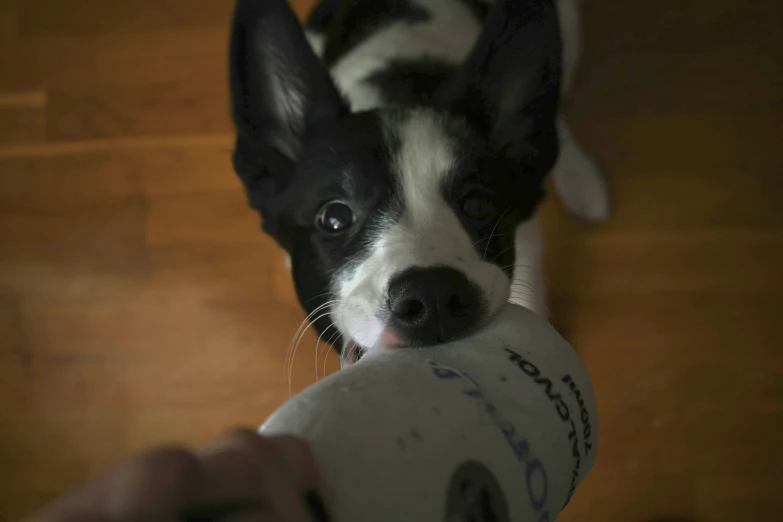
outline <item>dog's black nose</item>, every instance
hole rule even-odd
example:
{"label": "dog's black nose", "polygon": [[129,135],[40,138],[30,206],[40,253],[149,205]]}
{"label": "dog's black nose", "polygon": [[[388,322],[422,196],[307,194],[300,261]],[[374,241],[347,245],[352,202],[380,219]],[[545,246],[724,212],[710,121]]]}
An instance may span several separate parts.
{"label": "dog's black nose", "polygon": [[479,292],[463,273],[449,267],[436,267],[434,268],[411,268],[393,278],[388,289],[389,305],[391,314],[390,325],[411,344],[422,345],[431,345],[455,339],[469,330],[479,321],[482,309]]}

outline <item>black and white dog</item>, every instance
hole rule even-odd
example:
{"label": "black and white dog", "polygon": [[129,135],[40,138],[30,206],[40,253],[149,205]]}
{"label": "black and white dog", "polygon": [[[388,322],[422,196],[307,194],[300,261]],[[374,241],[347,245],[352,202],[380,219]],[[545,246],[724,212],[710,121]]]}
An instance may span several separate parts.
{"label": "black and white dog", "polygon": [[604,178],[571,136],[560,113],[560,100],[580,56],[578,0],[343,0],[321,0],[302,27],[285,0],[238,0],[231,37],[230,72],[233,118],[238,131],[233,164],[246,189],[250,203],[263,217],[263,227],[288,253],[298,298],[319,332],[336,327],[343,364],[353,364],[364,352],[399,347],[425,346],[459,338],[482,326],[509,300],[546,314],[540,257],[542,250],[536,215],[543,196],[543,183],[549,173],[565,206],[583,219],[600,220],[607,216],[609,204]]}

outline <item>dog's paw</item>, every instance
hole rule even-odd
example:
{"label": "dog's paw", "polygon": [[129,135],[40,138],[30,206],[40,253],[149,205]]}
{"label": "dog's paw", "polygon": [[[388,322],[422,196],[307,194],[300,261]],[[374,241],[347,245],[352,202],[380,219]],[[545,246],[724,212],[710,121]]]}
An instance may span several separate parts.
{"label": "dog's paw", "polygon": [[607,220],[610,213],[610,201],[608,187],[604,176],[597,166],[573,141],[569,146],[563,147],[561,156],[553,173],[553,184],[564,206],[572,213],[583,220],[598,222]]}
{"label": "dog's paw", "polygon": [[560,156],[552,174],[553,184],[560,199],[569,212],[586,221],[600,222],[607,220],[610,214],[610,200],[608,186],[605,177],[594,162],[579,146],[576,142],[571,140],[563,143]]}
{"label": "dog's paw", "polygon": [[535,297],[529,297],[511,296],[508,301],[511,304],[525,308],[542,317],[550,321],[550,313],[545,303],[542,299]]}

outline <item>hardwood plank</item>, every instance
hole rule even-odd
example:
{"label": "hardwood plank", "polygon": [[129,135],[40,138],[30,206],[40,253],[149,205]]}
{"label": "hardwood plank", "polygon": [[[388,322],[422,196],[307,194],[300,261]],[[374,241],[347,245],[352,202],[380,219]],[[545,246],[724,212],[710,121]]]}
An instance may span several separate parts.
{"label": "hardwood plank", "polygon": [[583,3],[585,44],[572,105],[582,113],[598,118],[614,115],[643,115],[690,112],[721,112],[732,111],[761,114],[769,110],[780,110],[783,105],[783,41],[779,32],[780,4],[775,0],[763,0],[741,4],[730,0],[690,0],[686,2],[660,2],[595,0]]}
{"label": "hardwood plank", "polygon": [[99,152],[124,152],[141,149],[151,150],[151,154],[156,154],[155,149],[182,149],[195,147],[218,148],[222,154],[228,154],[233,147],[234,136],[227,134],[201,134],[197,135],[145,136],[120,137],[108,139],[74,140],[62,142],[52,142],[33,144],[0,146],[0,158],[60,157]]}
{"label": "hardwood plank", "polygon": [[[738,3],[731,0],[688,0],[684,2],[648,2],[644,0],[629,0],[621,3],[610,0],[591,0],[583,3],[584,25],[587,47],[594,56],[612,55],[625,50],[641,51],[656,49],[679,52],[683,50],[710,51],[749,46],[765,54],[781,53],[778,23],[781,5],[775,0],[758,0],[751,3]],[[612,30],[608,34],[602,30]],[[726,64],[733,67],[739,64]]]}
{"label": "hardwood plank", "polygon": [[[780,260],[783,255],[783,233],[754,233],[741,230],[716,230],[712,232],[677,233],[673,231],[666,233],[609,233],[580,237],[576,242],[553,245],[548,249],[550,289],[554,292],[565,292],[569,295],[586,293],[608,297],[618,295],[679,294],[736,296],[773,295],[783,294],[783,279],[780,272]],[[730,273],[741,273],[752,259],[753,270],[742,277],[725,277]]]}
{"label": "hardwood plank", "polygon": [[[192,3],[187,0],[171,0],[160,2],[151,2],[144,0],[121,0],[110,4],[99,0],[27,0],[19,6],[19,31],[26,35],[45,34],[89,35],[124,32],[144,32],[164,28],[188,29],[194,27],[225,25],[229,22],[233,3],[210,1],[199,4],[199,9],[194,9]],[[291,4],[300,15],[309,7],[310,2],[306,0],[294,0]]]}
{"label": "hardwood plank", "polygon": [[775,485],[783,482],[783,455],[776,448],[783,435],[781,420],[783,393],[783,337],[777,325],[783,312],[780,295],[740,300],[725,300],[685,293],[680,296],[618,296],[610,301],[590,295],[563,298],[576,312],[568,335],[578,348],[594,380],[601,419],[596,469],[570,507],[565,520],[651,520],[657,517],[693,517],[697,520],[735,520],[751,512],[757,520],[774,520],[780,508],[773,500]]}
{"label": "hardwood plank", "polygon": [[144,32],[164,28],[187,28],[205,26],[223,25],[229,21],[233,4],[229,2],[205,2],[196,9],[186,0],[178,0],[159,2],[150,2],[143,0],[124,0],[110,4],[96,0],[34,0],[24,2],[19,8],[19,31],[24,35],[51,34],[82,35],[91,36],[97,34],[123,32]]}
{"label": "hardwood plank", "polygon": [[6,43],[13,40],[18,37],[18,13],[15,1],[5,0],[0,1],[0,42]]}
{"label": "hardwood plank", "polygon": [[45,111],[40,109],[25,107],[2,107],[3,100],[0,98],[0,144],[11,143],[18,143],[41,142],[46,140],[47,136],[47,120]]}
{"label": "hardwood plank", "polygon": [[9,71],[0,76],[0,93],[15,92],[40,89],[44,84],[43,75],[36,56],[36,51],[27,41],[17,38],[0,38],[0,71]]}

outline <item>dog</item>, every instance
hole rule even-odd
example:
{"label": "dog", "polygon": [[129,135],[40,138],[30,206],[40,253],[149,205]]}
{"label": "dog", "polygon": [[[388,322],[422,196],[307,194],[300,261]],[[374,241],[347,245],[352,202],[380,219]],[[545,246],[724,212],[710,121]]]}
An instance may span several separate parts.
{"label": "dog", "polygon": [[547,315],[541,267],[542,248],[537,213],[544,196],[544,183],[549,175],[565,207],[584,220],[601,221],[609,214],[609,199],[603,174],[573,138],[561,113],[561,98],[567,90],[580,55],[579,0],[345,0],[320,0],[302,25],[285,0],[238,0],[233,18],[229,56],[231,109],[237,134],[232,165],[242,182],[251,207],[260,213],[263,229],[285,250],[299,302],[320,335],[335,327],[333,343],[345,367],[367,353],[398,348],[429,346],[465,337],[488,322],[509,300]]}

